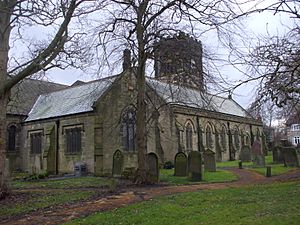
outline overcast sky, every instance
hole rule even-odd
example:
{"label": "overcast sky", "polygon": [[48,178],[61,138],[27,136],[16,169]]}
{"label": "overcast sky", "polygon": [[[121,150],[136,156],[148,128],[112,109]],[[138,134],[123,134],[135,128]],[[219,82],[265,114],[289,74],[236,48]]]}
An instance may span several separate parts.
{"label": "overcast sky", "polygon": [[[274,16],[272,13],[262,12],[264,13],[254,14],[244,19],[244,28],[247,32],[249,40],[249,42],[253,41],[254,44],[257,37],[269,33],[270,35],[279,34],[286,32],[287,28],[292,20],[286,15],[278,14]],[[88,81],[96,78],[92,76],[79,70],[70,69],[66,70],[53,69],[47,74],[48,80],[55,82],[69,85],[73,83],[77,80]],[[256,83],[254,82],[247,85],[244,85],[234,91],[233,97],[237,102],[245,108],[252,102],[255,96],[255,87]],[[243,74],[229,66],[223,66],[220,71],[224,77],[227,77],[230,82],[238,81],[242,79]],[[227,58],[228,52],[221,48],[216,48],[219,46],[214,39],[209,37],[207,38],[204,37],[202,41],[204,46],[208,46],[214,49],[219,54]],[[120,66],[120,70],[115,72],[115,74],[103,74],[101,76],[114,75],[122,70]],[[39,30],[31,33],[34,35],[36,32],[40,34],[42,32]],[[243,47],[241,43],[241,48]]]}

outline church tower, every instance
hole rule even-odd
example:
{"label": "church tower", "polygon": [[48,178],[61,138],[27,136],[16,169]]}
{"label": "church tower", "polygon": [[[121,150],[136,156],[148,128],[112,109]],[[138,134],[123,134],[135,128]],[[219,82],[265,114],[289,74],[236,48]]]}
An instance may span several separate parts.
{"label": "church tower", "polygon": [[203,76],[202,53],[202,46],[201,42],[196,40],[181,31],[179,34],[173,37],[165,38],[162,39],[156,44],[154,52],[155,60],[155,78],[162,81],[168,82],[204,90]]}

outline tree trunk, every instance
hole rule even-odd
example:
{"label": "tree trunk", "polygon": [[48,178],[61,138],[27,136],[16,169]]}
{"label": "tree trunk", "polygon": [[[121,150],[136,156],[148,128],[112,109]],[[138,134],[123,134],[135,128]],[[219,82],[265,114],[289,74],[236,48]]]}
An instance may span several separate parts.
{"label": "tree trunk", "polygon": [[10,24],[12,12],[15,5],[15,1],[14,0],[10,1],[1,1],[0,6],[0,199],[6,196],[9,193],[7,180],[8,178],[8,171],[6,171],[5,160],[6,162],[6,111],[8,100],[9,90],[5,89],[6,82],[8,78],[7,73],[8,54],[9,48],[9,38],[11,29]]}
{"label": "tree trunk", "polygon": [[5,161],[6,161],[6,114],[6,96],[2,96],[1,98],[0,96],[0,106],[1,104],[0,111],[0,199],[4,198],[9,192],[8,187],[7,178],[8,180],[8,171],[6,171]]}
{"label": "tree trunk", "polygon": [[138,12],[137,27],[136,31],[138,42],[138,57],[137,80],[137,92],[138,90],[137,99],[137,137],[138,159],[138,171],[136,183],[148,183],[148,179],[146,155],[147,154],[146,147],[146,113],[145,92],[146,88],[145,81],[145,66],[146,60],[144,38],[144,28],[142,24],[142,17],[144,13],[146,5],[141,4]]}

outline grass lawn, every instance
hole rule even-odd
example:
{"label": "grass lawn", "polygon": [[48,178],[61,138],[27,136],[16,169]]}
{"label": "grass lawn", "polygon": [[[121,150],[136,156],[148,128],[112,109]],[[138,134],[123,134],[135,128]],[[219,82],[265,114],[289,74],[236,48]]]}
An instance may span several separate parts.
{"label": "grass lawn", "polygon": [[[282,174],[290,171],[296,169],[292,167],[284,167],[284,165],[282,164],[274,164],[273,161],[272,153],[269,152],[268,156],[265,156],[265,163],[266,165],[270,165],[272,168],[272,176],[274,176]],[[263,175],[267,174],[266,173],[266,168],[264,167],[257,168],[253,166],[253,162],[244,162],[243,165],[243,167],[248,169],[259,173]],[[229,161],[221,162],[217,162],[217,166],[218,168],[231,167],[238,167],[239,160],[234,160],[236,161]]]}
{"label": "grass lawn", "polygon": [[[237,164],[239,164],[239,160],[234,160],[236,161],[230,161],[218,162],[216,163],[217,167],[221,168],[224,167],[236,167],[240,166]],[[272,152],[270,153],[269,151],[268,156],[265,156],[265,163],[268,165],[273,164],[273,161]],[[253,162],[243,162],[243,166],[247,167],[251,167],[253,166]]]}
{"label": "grass lawn", "polygon": [[300,182],[290,183],[266,185],[227,189],[221,190],[208,190],[161,197],[148,201],[131,205],[118,209],[106,212],[100,212],[85,218],[74,220],[67,224],[99,224],[103,225],[108,224],[114,225],[117,224],[162,225],[173,224],[184,225],[205,224],[222,225],[247,224],[252,225],[259,224],[294,225],[299,224],[300,218]]}
{"label": "grass lawn", "polygon": [[[111,182],[112,181],[106,178],[96,177],[82,177],[66,178],[54,180],[44,179],[31,181],[27,181],[15,180],[11,182],[11,186],[13,190],[13,195],[3,203],[1,201],[0,210],[0,220],[8,217],[28,213],[37,210],[54,206],[61,204],[70,203],[83,200],[89,199],[93,196],[97,195],[97,188],[100,188],[101,186],[110,185]],[[71,188],[75,188],[77,190],[68,190]],[[87,189],[85,188],[96,188],[94,189]]]}
{"label": "grass lawn", "polygon": [[202,183],[203,183],[224,182],[237,180],[238,178],[236,175],[229,171],[221,170],[217,170],[217,172],[204,172],[203,179],[203,181],[199,182],[193,182],[188,180],[187,177],[180,177],[174,176],[174,169],[168,169],[170,170],[163,169],[161,170],[160,171],[160,181],[162,182],[166,182],[170,184],[177,185],[189,184]]}
{"label": "grass lawn", "polygon": [[15,199],[5,204],[0,204],[0,220],[8,217],[26,213],[40,209],[58,205],[64,203],[71,203],[75,201],[84,200],[90,198],[95,195],[95,191],[78,191],[58,190],[44,191],[38,190],[40,191],[33,191],[19,192],[15,193]]}
{"label": "grass lawn", "polygon": [[[217,168],[233,167],[238,167],[239,160],[234,160],[236,161],[231,161],[217,162],[216,164]],[[243,166],[251,166],[254,164],[251,162],[245,162],[244,161]]]}
{"label": "grass lawn", "polygon": [[[278,175],[283,174],[296,169],[295,167],[285,167],[281,164],[274,164],[270,166],[272,167],[271,170],[271,175],[274,176]],[[251,170],[263,175],[267,174],[266,173],[266,167],[262,167],[258,168],[249,168],[249,170]]]}
{"label": "grass lawn", "polygon": [[68,178],[56,180],[50,180],[46,179],[44,180],[24,181],[20,181],[20,180],[11,182],[11,185],[13,189],[34,188],[71,188],[69,187],[76,188],[96,187],[95,188],[102,186],[109,185],[109,180],[105,178],[97,177],[89,176],[91,177],[80,177]]}

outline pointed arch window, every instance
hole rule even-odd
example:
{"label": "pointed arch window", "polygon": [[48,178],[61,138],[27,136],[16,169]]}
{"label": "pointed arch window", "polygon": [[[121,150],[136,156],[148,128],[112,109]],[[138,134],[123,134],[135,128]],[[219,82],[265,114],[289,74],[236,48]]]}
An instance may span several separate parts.
{"label": "pointed arch window", "polygon": [[240,145],[239,134],[238,129],[235,129],[234,132],[234,143],[236,150],[239,150],[240,149]]}
{"label": "pointed arch window", "polygon": [[246,134],[246,141],[245,142],[247,143],[244,143],[248,146],[250,146],[250,139],[249,134]]}
{"label": "pointed arch window", "polygon": [[17,127],[14,125],[12,125],[8,127],[8,142],[7,140],[8,151],[12,152],[15,151],[16,151],[16,139]]}
{"label": "pointed arch window", "polygon": [[256,138],[259,142],[260,140],[260,135],[261,137],[260,132],[258,128],[256,134]]}
{"label": "pointed arch window", "polygon": [[190,151],[193,149],[193,128],[191,124],[189,123],[187,123],[186,128],[186,149]]}
{"label": "pointed arch window", "polygon": [[210,125],[209,124],[206,128],[206,147],[212,149],[213,147],[212,131],[212,129]]}
{"label": "pointed arch window", "polygon": [[223,125],[221,130],[220,137],[220,144],[223,150],[226,149],[227,144],[226,135],[226,129]]}
{"label": "pointed arch window", "polygon": [[123,147],[124,151],[135,151],[135,147],[136,131],[136,116],[135,112],[132,108],[125,111],[122,116],[122,129]]}

